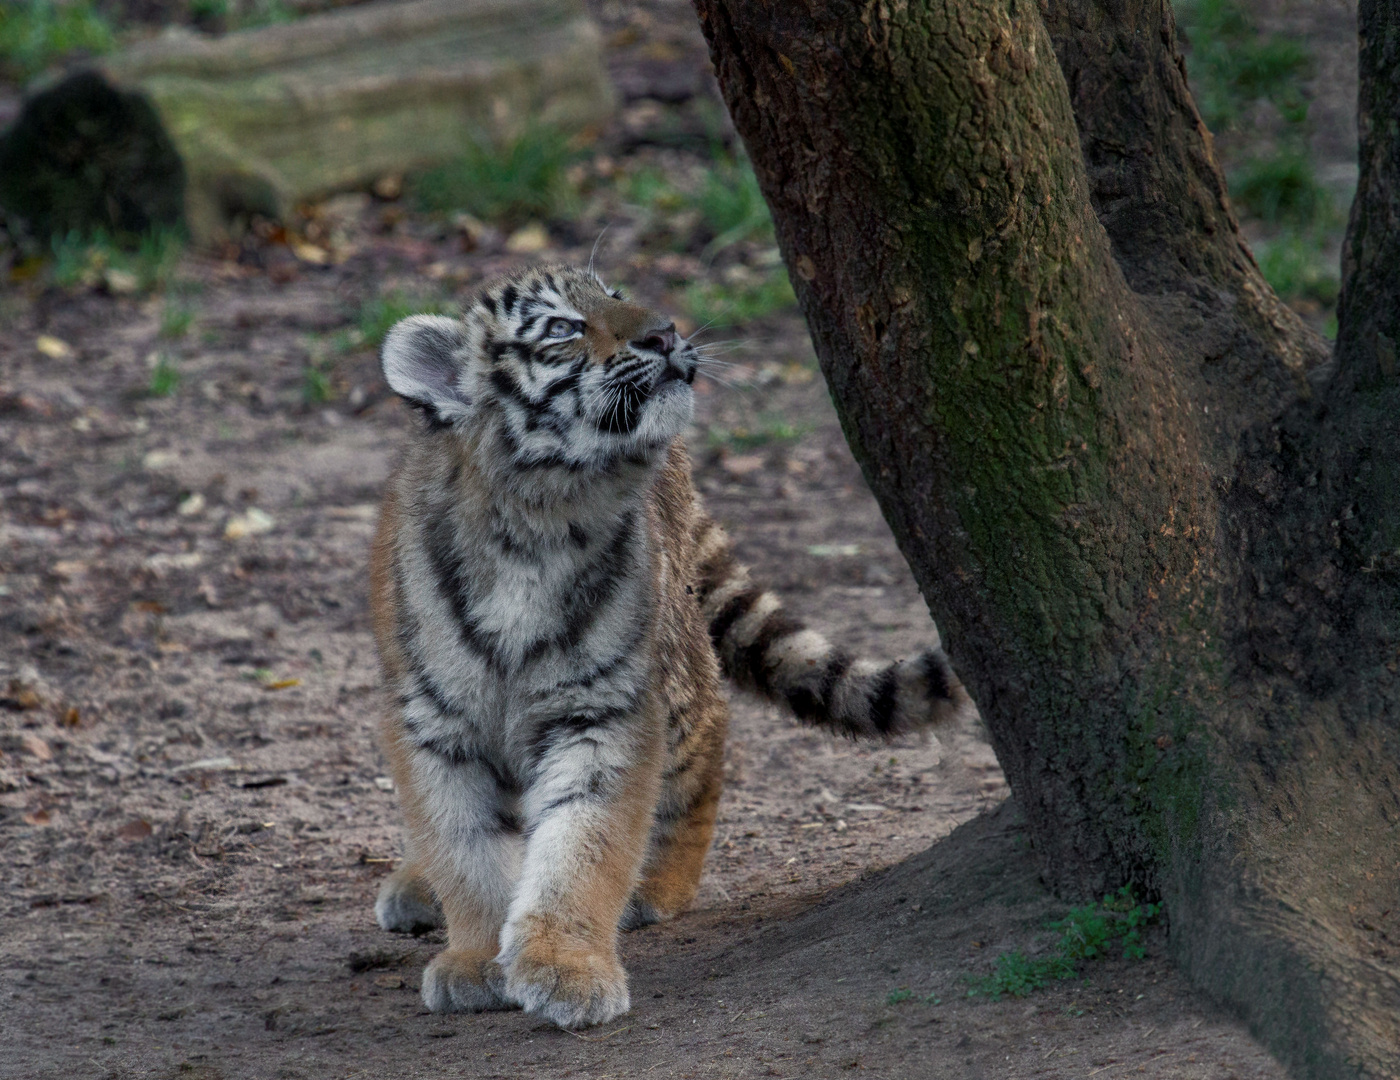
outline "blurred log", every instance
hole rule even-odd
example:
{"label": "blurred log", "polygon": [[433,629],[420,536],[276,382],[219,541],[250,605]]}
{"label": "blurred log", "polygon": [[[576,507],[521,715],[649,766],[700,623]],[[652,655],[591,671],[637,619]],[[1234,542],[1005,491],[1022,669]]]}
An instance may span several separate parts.
{"label": "blurred log", "polygon": [[183,219],[197,243],[219,238],[236,215],[254,213],[282,219],[295,204],[339,190],[366,186],[382,176],[439,165],[460,155],[470,138],[505,136],[534,121],[573,131],[606,119],[613,103],[597,30],[576,0],[414,0],[371,4],[214,39],[178,30],[39,85],[0,142],[0,204],[40,234],[97,228],[131,232]]}

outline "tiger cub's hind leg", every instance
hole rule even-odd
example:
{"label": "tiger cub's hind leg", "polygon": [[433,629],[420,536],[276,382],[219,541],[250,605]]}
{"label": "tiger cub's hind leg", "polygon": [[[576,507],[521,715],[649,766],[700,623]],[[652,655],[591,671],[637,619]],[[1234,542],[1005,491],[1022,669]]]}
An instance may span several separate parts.
{"label": "tiger cub's hind leg", "polygon": [[664,788],[652,834],[651,849],[639,881],[624,913],[620,928],[627,931],[666,920],[683,912],[697,893],[705,859],[713,838],[722,787],[724,715],[705,733],[707,746],[690,749],[692,754],[675,765],[664,779]]}
{"label": "tiger cub's hind leg", "polygon": [[410,857],[405,859],[404,864],[385,879],[379,890],[374,909],[376,920],[382,929],[404,933],[419,934],[443,927],[445,923],[443,912],[427,880],[426,866]]}

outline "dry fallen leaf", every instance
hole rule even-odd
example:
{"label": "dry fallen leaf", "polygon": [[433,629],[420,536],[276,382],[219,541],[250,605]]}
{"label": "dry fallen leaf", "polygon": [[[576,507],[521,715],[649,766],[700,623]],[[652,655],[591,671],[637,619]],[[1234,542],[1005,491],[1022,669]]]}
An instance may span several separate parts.
{"label": "dry fallen leaf", "polygon": [[140,840],[152,835],[153,829],[150,823],[142,818],[136,818],[126,823],[118,829],[116,835],[124,839],[133,840]]}
{"label": "dry fallen leaf", "polygon": [[537,254],[549,246],[549,236],[544,227],[538,223],[529,223],[510,235],[505,244],[506,250],[515,254]]}
{"label": "dry fallen leaf", "polygon": [[51,818],[48,810],[44,809],[40,809],[23,815],[22,820],[27,824],[34,826],[41,826],[50,824]]}
{"label": "dry fallen leaf", "polygon": [[286,679],[273,680],[263,684],[264,689],[271,691],[279,690],[294,687],[300,685],[301,680],[298,678],[284,678]]}
{"label": "dry fallen leaf", "polygon": [[225,527],[224,534],[226,539],[237,540],[245,537],[269,533],[275,526],[275,518],[256,507],[249,507],[245,513],[231,518]]}
{"label": "dry fallen leaf", "polygon": [[382,988],[393,989],[398,989],[404,987],[404,981],[402,977],[397,975],[386,975],[377,976],[374,980],[375,985]]}
{"label": "dry fallen leaf", "polygon": [[53,757],[53,752],[48,743],[38,736],[31,732],[24,732],[21,736],[21,747],[26,753],[42,761],[50,761]]}
{"label": "dry fallen leaf", "polygon": [[76,353],[72,346],[59,338],[49,335],[41,335],[36,339],[35,346],[38,352],[51,359],[60,360],[69,360],[75,358]]}

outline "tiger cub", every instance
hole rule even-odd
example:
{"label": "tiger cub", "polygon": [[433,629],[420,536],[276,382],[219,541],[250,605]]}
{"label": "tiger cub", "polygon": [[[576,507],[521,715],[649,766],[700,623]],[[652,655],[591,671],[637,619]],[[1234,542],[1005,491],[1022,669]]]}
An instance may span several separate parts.
{"label": "tiger cub", "polygon": [[482,290],[461,320],[415,315],[394,326],[381,351],[385,380],[425,418],[387,485],[373,551],[371,582],[374,627],[385,676],[398,705],[382,730],[408,831],[405,862],[383,884],[374,911],[384,929],[408,930],[446,923],[447,946],[424,970],[421,996],[433,1012],[521,1008],[568,1028],[605,1022],[629,1009],[627,979],[617,957],[617,933],[676,915],[694,898],[716,820],[727,715],[719,672],[788,707],[799,718],[851,736],[884,736],[955,716],[970,703],[940,647],[888,666],[854,659],[796,621],[735,562],[727,536],[698,503],[681,434],[691,419],[698,354],[669,318],[624,300],[587,271],[550,265],[503,277]]}

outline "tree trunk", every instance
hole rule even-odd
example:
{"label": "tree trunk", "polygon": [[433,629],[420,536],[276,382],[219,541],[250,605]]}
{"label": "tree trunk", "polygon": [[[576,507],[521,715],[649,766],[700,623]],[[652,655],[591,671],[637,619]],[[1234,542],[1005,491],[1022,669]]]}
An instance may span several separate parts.
{"label": "tree trunk", "polygon": [[[366,5],[215,39],[187,32],[165,35],[108,58],[33,95],[0,147],[0,202],[45,233],[100,226],[136,231],[151,223],[170,223],[170,204],[180,209],[196,241],[217,238],[233,215],[254,212],[281,219],[298,203],[370,183],[387,174],[436,166],[460,156],[472,138],[515,134],[526,122],[543,122],[571,131],[605,120],[613,103],[597,30],[576,0],[415,0]],[[151,155],[173,143],[177,168],[152,166]],[[152,199],[115,201],[112,192],[131,192],[134,185]],[[95,125],[84,119],[98,113],[108,119]]]}
{"label": "tree trunk", "polygon": [[1400,1060],[1400,715],[1395,674],[1400,635],[1400,399],[1395,363],[1400,273],[1397,0],[1362,0],[1362,186],[1352,221],[1336,359],[1265,284],[1237,228],[1209,139],[1192,101],[1166,0],[988,0],[798,4],[696,0],[722,89],[772,210],[785,259],[850,442],[985,716],[1052,888],[1083,897],[1129,882],[1166,900],[1176,956],[1197,982],[1237,1011],[1300,1077],[1396,1076]]}

